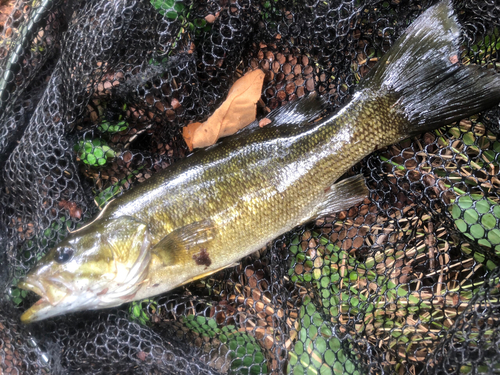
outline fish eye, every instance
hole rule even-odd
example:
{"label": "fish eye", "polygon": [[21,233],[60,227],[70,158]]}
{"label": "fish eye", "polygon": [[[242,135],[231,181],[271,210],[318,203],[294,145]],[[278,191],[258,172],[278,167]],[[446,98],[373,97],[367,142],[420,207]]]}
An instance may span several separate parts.
{"label": "fish eye", "polygon": [[62,264],[63,264],[71,260],[74,254],[74,249],[73,249],[69,247],[61,247],[56,250],[56,253],[54,259],[57,263]]}

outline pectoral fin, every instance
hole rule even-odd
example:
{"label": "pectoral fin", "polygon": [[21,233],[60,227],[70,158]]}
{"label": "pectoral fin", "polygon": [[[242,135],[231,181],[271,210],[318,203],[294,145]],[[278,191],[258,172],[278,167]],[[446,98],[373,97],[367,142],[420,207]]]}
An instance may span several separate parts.
{"label": "pectoral fin", "polygon": [[149,271],[149,277],[147,289],[152,290],[152,292],[148,292],[145,296],[157,294],[159,292],[167,291],[177,287],[205,277],[228,267],[234,266],[234,264],[224,265],[217,267],[221,263],[219,258],[218,264],[214,264],[210,250],[212,249],[211,242],[216,240],[217,232],[211,220],[202,220],[177,229],[170,233],[152,248],[151,252],[152,256]]}
{"label": "pectoral fin", "polygon": [[310,219],[315,219],[323,217],[329,214],[347,209],[360,202],[369,195],[369,191],[365,183],[364,177],[361,173],[341,181],[333,185],[325,191],[324,199],[317,207],[316,215]]}
{"label": "pectoral fin", "polygon": [[163,265],[167,267],[181,264],[185,266],[191,264],[205,265],[207,267],[211,265],[211,260],[207,251],[208,245],[215,237],[215,228],[210,220],[201,220],[177,229],[170,233],[152,248],[152,254],[156,255]]}

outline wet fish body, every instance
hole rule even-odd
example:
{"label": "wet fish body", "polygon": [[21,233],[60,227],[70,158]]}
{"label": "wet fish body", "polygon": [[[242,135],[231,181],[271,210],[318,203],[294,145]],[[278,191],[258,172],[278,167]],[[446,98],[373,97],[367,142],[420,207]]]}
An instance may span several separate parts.
{"label": "wet fish body", "polygon": [[416,20],[364,80],[348,105],[336,114],[311,124],[309,120],[320,114],[324,106],[321,99],[311,96],[270,114],[271,124],[261,129],[254,126],[205,150],[201,150],[156,175],[110,203],[92,223],[70,235],[46,255],[19,286],[37,292],[43,298],[20,317],[26,323],[73,311],[111,307],[159,294],[228,266],[262,247],[269,241],[303,223],[351,206],[367,196],[368,192],[361,175],[335,183],[348,169],[373,151],[412,135],[469,116],[500,101],[500,78],[491,72],[471,66],[462,66],[453,62],[458,50],[459,29],[449,2],[444,1],[428,10]]}

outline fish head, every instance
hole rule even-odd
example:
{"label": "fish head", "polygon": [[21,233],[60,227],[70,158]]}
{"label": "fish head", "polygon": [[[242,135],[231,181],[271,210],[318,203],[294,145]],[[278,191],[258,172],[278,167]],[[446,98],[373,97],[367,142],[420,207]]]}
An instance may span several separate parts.
{"label": "fish head", "polygon": [[112,307],[133,300],[134,295],[146,278],[150,257],[150,237],[147,225],[131,217],[126,216],[114,219],[99,219],[71,234],[46,254],[18,285],[19,288],[30,290],[43,297],[21,315],[21,322],[28,323],[75,311]]}

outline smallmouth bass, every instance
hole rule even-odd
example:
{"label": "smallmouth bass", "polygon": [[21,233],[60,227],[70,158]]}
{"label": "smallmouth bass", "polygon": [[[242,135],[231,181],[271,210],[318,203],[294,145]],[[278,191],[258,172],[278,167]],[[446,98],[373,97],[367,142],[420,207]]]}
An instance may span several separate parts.
{"label": "smallmouth bass", "polygon": [[18,286],[39,294],[42,298],[22,315],[22,322],[31,322],[74,311],[112,307],[160,294],[229,266],[260,248],[273,239],[301,224],[349,207],[366,197],[368,192],[361,175],[334,183],[351,167],[373,151],[423,131],[450,123],[489,107],[500,101],[500,77],[487,70],[457,63],[460,31],[449,1],[443,1],[425,12],[410,26],[360,84],[351,101],[337,113],[307,126],[322,110],[324,102],[313,95],[282,108],[270,115],[272,123],[261,129],[255,125],[204,150],[198,151],[109,203],[93,222],[73,233],[47,253]]}

